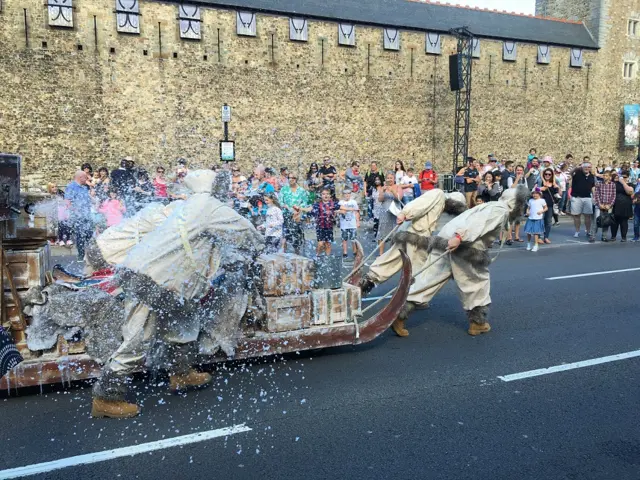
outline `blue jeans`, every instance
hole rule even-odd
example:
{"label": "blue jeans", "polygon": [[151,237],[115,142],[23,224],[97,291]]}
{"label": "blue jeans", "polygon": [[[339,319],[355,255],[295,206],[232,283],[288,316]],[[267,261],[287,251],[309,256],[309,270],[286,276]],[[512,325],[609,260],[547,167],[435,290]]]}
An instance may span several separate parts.
{"label": "blue jeans", "polygon": [[560,211],[560,212],[564,212],[566,213],[567,202],[568,194],[566,190],[562,193],[562,196],[558,206]]}
{"label": "blue jeans", "polygon": [[639,239],[640,237],[640,209],[637,205],[634,209],[634,239]]}
{"label": "blue jeans", "polygon": [[545,212],[544,217],[544,238],[545,240],[549,238],[552,226],[553,214],[553,209],[550,209]]}

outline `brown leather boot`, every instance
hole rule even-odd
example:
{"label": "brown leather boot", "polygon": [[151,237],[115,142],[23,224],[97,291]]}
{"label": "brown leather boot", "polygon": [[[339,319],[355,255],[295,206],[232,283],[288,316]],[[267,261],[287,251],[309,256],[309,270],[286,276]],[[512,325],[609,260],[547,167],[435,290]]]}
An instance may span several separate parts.
{"label": "brown leather boot", "polygon": [[396,334],[401,337],[405,337],[409,336],[409,333],[405,326],[405,322],[408,318],[410,314],[415,308],[415,304],[411,302],[406,302],[399,314],[396,320],[392,323],[391,327]]}
{"label": "brown leather boot", "polygon": [[400,318],[398,318],[392,323],[391,327],[396,334],[401,337],[405,337],[409,336],[409,332],[408,331],[405,327],[405,320]]}
{"label": "brown leather boot", "polygon": [[106,417],[111,418],[122,418],[120,419],[136,417],[140,411],[138,405],[127,402],[123,400],[106,400],[98,397],[94,397],[91,412],[91,416],[95,418],[102,418]]}
{"label": "brown leather boot", "polygon": [[491,328],[490,324],[487,322],[480,324],[470,321],[470,325],[468,330],[468,334],[472,336],[476,336],[485,333],[490,332]]}
{"label": "brown leather boot", "polygon": [[203,387],[209,384],[212,380],[212,376],[207,373],[202,373],[195,370],[190,370],[187,374],[181,375],[170,375],[170,391],[175,392],[191,389],[195,389]]}
{"label": "brown leather boot", "polygon": [[485,306],[478,306],[467,312],[468,317],[470,324],[468,331],[468,335],[475,336],[488,332],[492,329],[490,325],[487,321],[489,308],[489,304]]}

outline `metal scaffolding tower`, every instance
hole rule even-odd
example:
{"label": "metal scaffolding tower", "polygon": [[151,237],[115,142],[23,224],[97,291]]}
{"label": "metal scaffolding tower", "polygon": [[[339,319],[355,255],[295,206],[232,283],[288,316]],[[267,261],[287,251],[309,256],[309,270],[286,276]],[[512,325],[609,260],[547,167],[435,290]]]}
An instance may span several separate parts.
{"label": "metal scaffolding tower", "polygon": [[468,155],[468,148],[471,98],[472,74],[473,34],[465,27],[462,27],[450,30],[450,34],[457,36],[457,52],[460,58],[461,84],[461,88],[456,93],[453,162],[453,171],[454,175],[466,162]]}

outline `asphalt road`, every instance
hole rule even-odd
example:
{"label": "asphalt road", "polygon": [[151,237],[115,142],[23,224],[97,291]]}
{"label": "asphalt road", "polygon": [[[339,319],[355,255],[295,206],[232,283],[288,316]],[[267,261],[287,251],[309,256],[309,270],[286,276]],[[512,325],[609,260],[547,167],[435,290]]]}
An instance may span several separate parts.
{"label": "asphalt road", "polygon": [[[506,382],[498,376],[640,350],[640,319],[637,290],[640,280],[640,244],[577,244],[568,223],[553,231],[554,244],[531,254],[521,246],[505,249],[492,267],[492,332],[476,339],[466,335],[466,319],[452,285],[446,287],[427,310],[416,312],[409,321],[410,337],[401,339],[388,332],[364,346],[336,348],[250,363],[229,364],[215,372],[216,386],[182,396],[167,395],[162,378],[136,380],[133,391],[144,406],[142,415],[134,420],[95,420],[90,417],[90,388],[82,383],[67,389],[52,387],[0,397],[0,426],[4,446],[0,461],[0,480],[8,469],[135,445],[243,424],[251,431],[128,457],[58,469],[31,478],[56,479],[149,479],[166,478],[213,479],[295,478],[406,479],[640,479],[640,357]],[[639,270],[556,280],[546,278],[634,268]],[[375,297],[393,286],[392,282],[371,293]]]}

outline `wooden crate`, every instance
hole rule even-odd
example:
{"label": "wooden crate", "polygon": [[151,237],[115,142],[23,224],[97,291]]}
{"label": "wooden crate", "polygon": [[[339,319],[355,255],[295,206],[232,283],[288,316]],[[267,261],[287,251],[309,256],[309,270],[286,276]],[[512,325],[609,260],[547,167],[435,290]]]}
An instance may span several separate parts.
{"label": "wooden crate", "polygon": [[266,297],[267,312],[265,322],[265,327],[268,332],[280,332],[303,329],[310,327],[311,311],[311,301],[308,294],[302,295],[293,295],[281,297]]}
{"label": "wooden crate", "polygon": [[[7,320],[3,327],[7,329],[16,330],[25,330],[27,325],[26,317],[24,314],[20,317],[18,310],[18,306],[16,306],[9,291],[5,291],[5,295],[6,315]],[[25,290],[17,292],[22,304],[20,308],[24,308],[24,304],[23,300],[27,292]]]}
{"label": "wooden crate", "polygon": [[361,294],[360,289],[351,285],[344,284],[343,288],[331,290],[327,289],[317,290],[312,291],[311,295],[312,301],[312,325],[331,325],[354,321],[355,317],[361,315]]}
{"label": "wooden crate", "polygon": [[56,357],[72,355],[81,354],[86,352],[86,343],[82,340],[75,342],[65,340],[61,334],[58,338],[57,343],[54,349],[52,349],[52,352]]}
{"label": "wooden crate", "polygon": [[258,259],[258,263],[261,268],[261,278],[263,295],[268,297],[272,296],[299,295],[311,291],[314,274],[314,266],[313,261],[305,257],[292,254],[277,253],[273,254],[261,255]]}
{"label": "wooden crate", "polygon": [[362,308],[361,291],[359,287],[350,284],[344,283],[342,287],[346,290],[347,300],[347,313],[348,319],[354,320],[355,318],[362,316]]}
{"label": "wooden crate", "polygon": [[26,332],[22,330],[12,330],[11,333],[16,347],[25,360],[36,358],[39,356],[40,352],[34,352],[30,350],[27,345],[27,341]]}
{"label": "wooden crate", "polygon": [[[44,287],[46,284],[46,272],[51,269],[50,250],[49,245],[44,245],[37,248],[31,249],[6,249],[5,254],[9,269],[12,275],[17,289],[27,289],[33,287]],[[5,289],[9,286],[5,284]]]}

